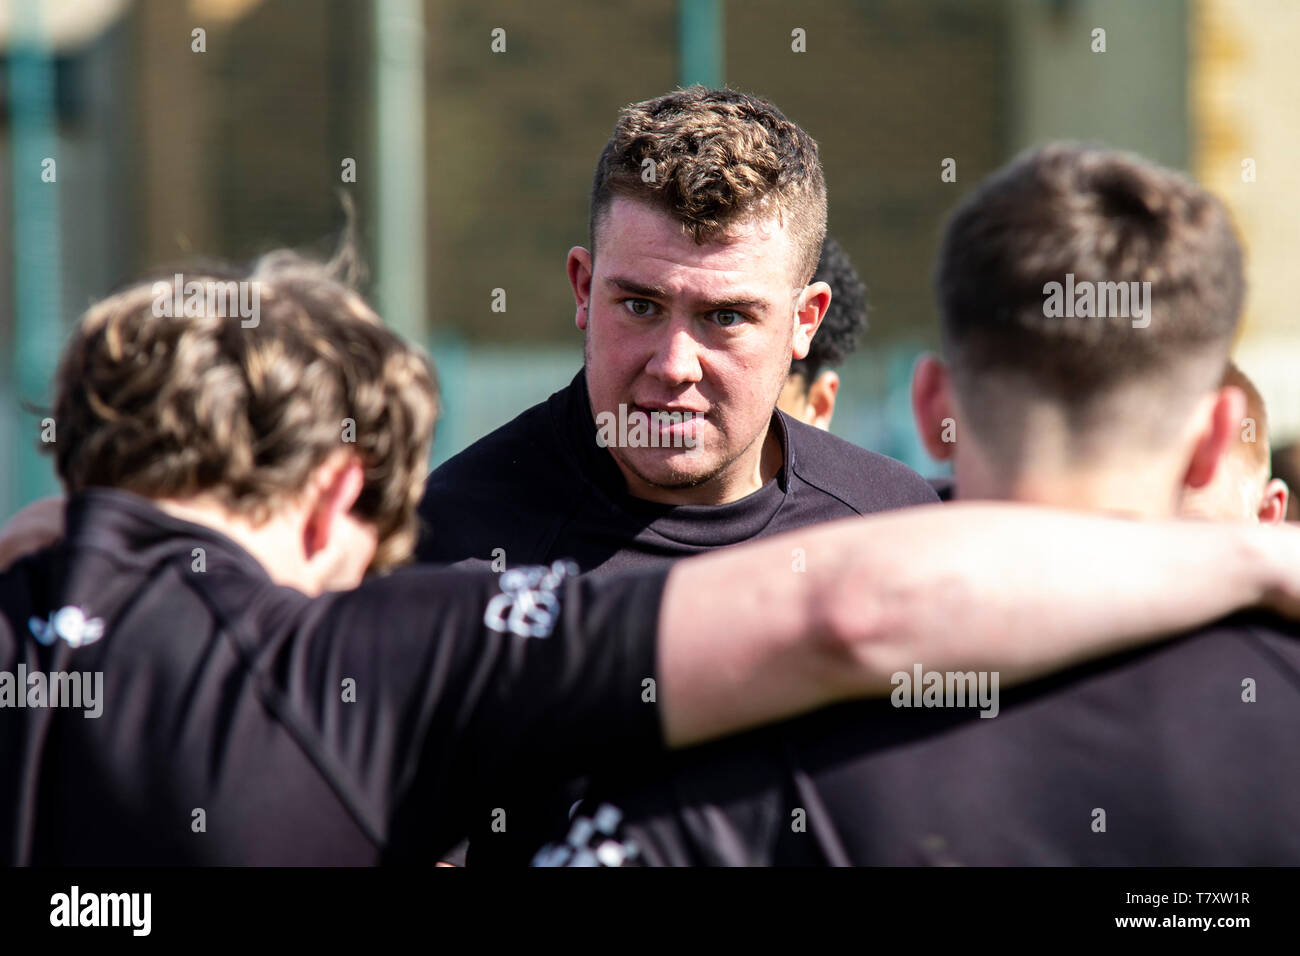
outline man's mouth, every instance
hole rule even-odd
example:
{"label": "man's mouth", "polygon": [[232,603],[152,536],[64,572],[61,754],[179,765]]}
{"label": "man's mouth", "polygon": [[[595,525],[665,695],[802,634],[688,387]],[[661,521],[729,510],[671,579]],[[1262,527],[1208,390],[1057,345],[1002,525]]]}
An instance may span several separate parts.
{"label": "man's mouth", "polygon": [[644,404],[636,403],[631,408],[648,416],[656,415],[662,418],[667,418],[687,420],[692,419],[704,419],[707,413],[685,405],[665,404]]}
{"label": "man's mouth", "polygon": [[634,412],[645,416],[649,428],[658,428],[659,434],[670,437],[695,438],[700,427],[707,417],[707,413],[685,405],[667,404],[646,404],[636,403],[631,407]]}

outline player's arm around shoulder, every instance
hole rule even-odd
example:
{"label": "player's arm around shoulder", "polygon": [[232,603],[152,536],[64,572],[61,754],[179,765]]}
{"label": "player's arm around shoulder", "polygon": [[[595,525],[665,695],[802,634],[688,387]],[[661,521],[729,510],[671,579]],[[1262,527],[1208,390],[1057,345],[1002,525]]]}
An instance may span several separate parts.
{"label": "player's arm around shoulder", "polygon": [[1294,617],[1300,610],[1300,530],[1190,521],[1137,521],[1010,504],[959,503],[831,522],[678,563],[668,577],[660,616],[659,659],[664,703],[660,716],[668,743],[681,746],[851,697],[887,695],[897,676],[921,665],[925,671],[990,672],[1005,686],[1185,631],[1243,608],[1263,606]]}

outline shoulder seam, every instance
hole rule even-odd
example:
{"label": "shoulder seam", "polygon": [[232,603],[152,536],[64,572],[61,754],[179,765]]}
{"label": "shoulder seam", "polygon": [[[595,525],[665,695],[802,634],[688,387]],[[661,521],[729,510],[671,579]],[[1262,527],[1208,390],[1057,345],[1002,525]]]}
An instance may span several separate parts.
{"label": "shoulder seam", "polygon": [[313,746],[315,734],[303,726],[284,700],[278,689],[268,685],[265,674],[251,665],[249,651],[257,642],[239,621],[232,618],[184,574],[177,574],[184,586],[211,610],[224,638],[228,638],[234,647],[245,672],[252,678],[262,705],[286,731],[290,738],[336,795],[369,840],[381,851],[386,847],[386,842],[380,833],[380,829],[361,806],[361,802],[328,766],[328,761],[317,746]]}

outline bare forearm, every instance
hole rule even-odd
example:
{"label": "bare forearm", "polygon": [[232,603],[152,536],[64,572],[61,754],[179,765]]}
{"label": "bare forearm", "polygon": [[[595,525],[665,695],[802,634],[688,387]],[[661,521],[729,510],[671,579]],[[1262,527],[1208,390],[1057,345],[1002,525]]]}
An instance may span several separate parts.
{"label": "bare forearm", "polygon": [[840,696],[844,678],[833,671],[848,664],[842,643],[836,641],[819,612],[809,574],[792,571],[794,537],[785,536],[680,562],[669,574],[660,613],[659,642],[660,701],[665,737],[670,745],[683,746],[811,709]]}
{"label": "bare forearm", "polygon": [[927,670],[997,671],[1003,686],[1172,634],[1267,600],[1278,608],[1289,583],[1279,569],[1287,552],[1300,559],[1296,532],[1200,522],[1139,522],[1005,504],[960,504],[917,509],[823,525],[680,564],[670,577],[661,620],[661,666],[666,704],[665,727],[671,743],[687,743],[800,712],[843,698],[888,693],[891,675],[920,664]]}
{"label": "bare forearm", "polygon": [[1300,536],[1241,524],[1182,521],[1147,522],[1012,505],[970,504],[900,513],[872,528],[868,547],[837,531],[827,538],[824,558],[841,569],[816,579],[823,591],[815,599],[834,615],[829,628],[854,650],[853,692],[886,692],[891,674],[917,663],[940,670],[997,670],[1004,685],[1023,681],[1076,663],[1166,637],[1265,601],[1280,609],[1285,554],[1293,553]]}

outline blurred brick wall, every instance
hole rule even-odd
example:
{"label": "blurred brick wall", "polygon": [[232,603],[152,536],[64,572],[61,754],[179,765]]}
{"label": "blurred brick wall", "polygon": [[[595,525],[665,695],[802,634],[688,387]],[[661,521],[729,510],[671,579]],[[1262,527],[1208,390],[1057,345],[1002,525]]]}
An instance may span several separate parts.
{"label": "blurred brick wall", "polygon": [[[1288,0],[1198,0],[1194,22],[1194,56],[1191,74],[1196,176],[1230,205],[1248,250],[1247,270],[1249,287],[1244,326],[1236,351],[1237,361],[1258,386],[1267,403],[1273,439],[1300,439],[1300,311],[1296,303],[1296,277],[1300,260],[1300,126],[1300,67],[1296,64],[1300,42],[1300,5]],[[1243,181],[1242,161],[1255,160],[1254,182]]]}

